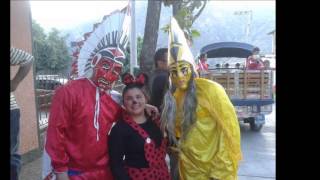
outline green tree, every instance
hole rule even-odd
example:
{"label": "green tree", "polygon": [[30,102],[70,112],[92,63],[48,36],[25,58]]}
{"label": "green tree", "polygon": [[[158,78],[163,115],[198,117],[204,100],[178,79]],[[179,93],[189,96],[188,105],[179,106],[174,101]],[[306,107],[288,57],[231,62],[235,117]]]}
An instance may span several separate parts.
{"label": "green tree", "polygon": [[[165,6],[172,6],[173,14],[182,30],[186,33],[188,39],[193,43],[193,39],[200,36],[200,32],[192,27],[192,26],[195,21],[200,15],[205,7],[207,3],[207,0],[163,0]],[[163,32],[168,32],[169,28],[169,23],[162,28]]]}
{"label": "green tree", "polygon": [[33,50],[33,54],[35,58],[36,70],[36,72],[42,71],[45,69],[45,65],[43,59],[47,59],[48,57],[47,49],[49,48],[46,39],[46,35],[43,28],[37,23],[34,21],[32,21],[32,36]]}
{"label": "green tree", "polygon": [[51,54],[52,56],[48,59],[47,64],[49,69],[56,73],[59,72],[63,72],[67,70],[68,68],[69,62],[71,61],[71,57],[68,52],[68,48],[66,44],[66,40],[67,36],[61,36],[59,31],[56,29],[52,29],[47,38],[49,45],[51,48]]}
{"label": "green tree", "polygon": [[47,73],[45,72],[54,73],[64,73],[68,71],[71,60],[71,56],[68,52],[68,48],[66,44],[66,40],[67,36],[61,36],[59,31],[56,29],[52,29],[47,36],[42,27],[37,23],[33,19],[32,25],[32,29],[33,53],[35,58],[36,64],[36,72]]}

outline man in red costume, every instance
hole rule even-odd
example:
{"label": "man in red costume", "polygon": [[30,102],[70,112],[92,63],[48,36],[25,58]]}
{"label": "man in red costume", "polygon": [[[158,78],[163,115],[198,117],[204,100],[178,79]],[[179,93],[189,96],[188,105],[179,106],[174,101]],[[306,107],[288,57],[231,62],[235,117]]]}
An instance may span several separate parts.
{"label": "man in red costume", "polygon": [[106,180],[113,179],[109,166],[109,157],[107,143],[108,139],[107,136],[114,122],[120,118],[121,111],[121,107],[115,95],[112,90],[113,86],[118,79],[122,69],[122,63],[125,57],[123,52],[118,48],[109,47],[101,50],[93,57],[91,62],[92,72],[91,76],[71,81],[64,86],[57,89],[53,98],[51,107],[45,147],[45,151],[50,159],[53,170],[52,175],[55,175],[57,180]]}

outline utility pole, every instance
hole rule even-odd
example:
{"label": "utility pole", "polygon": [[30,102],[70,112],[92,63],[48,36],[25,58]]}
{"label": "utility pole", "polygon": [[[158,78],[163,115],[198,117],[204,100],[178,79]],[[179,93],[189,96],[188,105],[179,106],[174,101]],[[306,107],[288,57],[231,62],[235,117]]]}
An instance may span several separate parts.
{"label": "utility pole", "polygon": [[134,67],[138,66],[137,65],[137,49],[136,36],[136,32],[135,15],[135,0],[130,0],[130,6],[131,20],[131,24],[130,41],[130,73],[133,74],[134,72]]}
{"label": "utility pole", "polygon": [[250,33],[252,20],[252,10],[248,11],[249,15],[250,13],[247,26],[247,42],[249,42],[249,39],[250,35],[249,37]]}
{"label": "utility pole", "polygon": [[276,33],[274,29],[273,31],[269,32],[268,35],[272,35],[272,54],[275,54],[275,42],[276,38],[275,40]]}
{"label": "utility pole", "polygon": [[235,10],[234,15],[249,15],[248,18],[246,26],[246,41],[249,42],[250,33],[250,29],[252,21],[252,14],[253,14],[252,10],[248,10],[246,11],[236,11]]}

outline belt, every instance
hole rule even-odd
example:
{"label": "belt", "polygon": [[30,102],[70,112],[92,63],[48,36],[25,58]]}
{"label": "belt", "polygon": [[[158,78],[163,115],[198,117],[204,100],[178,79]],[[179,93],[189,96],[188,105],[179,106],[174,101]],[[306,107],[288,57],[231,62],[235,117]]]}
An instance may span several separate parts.
{"label": "belt", "polygon": [[81,174],[82,172],[77,170],[73,170],[69,169],[68,172],[68,176],[76,176]]}

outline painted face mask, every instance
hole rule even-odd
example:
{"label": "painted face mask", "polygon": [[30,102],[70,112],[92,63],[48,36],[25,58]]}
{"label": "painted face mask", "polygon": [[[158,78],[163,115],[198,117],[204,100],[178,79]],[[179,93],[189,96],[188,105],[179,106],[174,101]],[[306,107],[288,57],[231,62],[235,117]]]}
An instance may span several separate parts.
{"label": "painted face mask", "polygon": [[171,20],[171,24],[169,30],[169,34],[168,57],[168,61],[170,76],[170,78],[174,86],[178,89],[183,91],[187,90],[189,82],[194,73],[191,72],[196,72],[195,69],[196,65],[192,54],[186,40],[184,33],[179,26],[177,22],[173,17]]}
{"label": "painted face mask", "polygon": [[123,52],[117,48],[113,47],[109,47],[102,50],[97,53],[94,57],[92,61],[93,72],[92,81],[102,90],[108,90],[112,89],[114,82],[118,80],[121,73],[122,68],[123,64],[122,63],[125,57]]}
{"label": "painted face mask", "polygon": [[93,81],[100,89],[105,90],[110,90],[112,87],[115,81],[117,81],[121,72],[122,68],[122,64],[116,62],[109,59],[101,59],[98,63],[94,68],[94,73],[92,79]]}
{"label": "painted face mask", "polygon": [[176,63],[172,63],[169,68],[170,68],[170,77],[172,81],[172,82],[177,88],[181,90],[185,90],[188,88],[188,84],[190,80],[192,75],[192,71],[191,66],[188,62],[184,61],[177,61]]}

